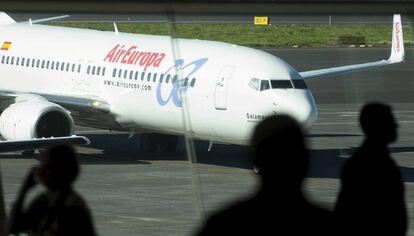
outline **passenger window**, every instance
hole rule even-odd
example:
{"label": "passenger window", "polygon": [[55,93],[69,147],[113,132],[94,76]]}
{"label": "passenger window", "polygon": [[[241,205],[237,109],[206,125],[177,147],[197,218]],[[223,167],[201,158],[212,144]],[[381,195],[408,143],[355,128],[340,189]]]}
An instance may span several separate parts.
{"label": "passenger window", "polygon": [[78,64],[77,72],[80,73],[81,71],[81,64]]}
{"label": "passenger window", "polygon": [[10,64],[13,65],[14,63],[14,57],[11,57],[11,61]]}
{"label": "passenger window", "polygon": [[118,74],[118,78],[121,78],[122,73],[122,69],[119,69]]}
{"label": "passenger window", "polygon": [[133,79],[133,71],[130,71],[129,75],[129,79]]}
{"label": "passenger window", "polygon": [[117,69],[115,67],[113,70],[112,77],[116,77],[116,73]]}
{"label": "passenger window", "polygon": [[46,64],[46,68],[49,69],[50,61],[48,60]]}
{"label": "passenger window", "polygon": [[21,65],[24,66],[25,64],[25,58],[21,58]]}
{"label": "passenger window", "polygon": [[5,56],[3,54],[1,61],[2,64],[6,63],[5,62]]}
{"label": "passenger window", "polygon": [[153,82],[156,82],[157,78],[157,73],[154,73],[153,80]]}
{"label": "passenger window", "polygon": [[164,75],[162,73],[160,76],[159,82],[162,83],[163,81],[163,79]]}
{"label": "passenger window", "polygon": [[65,62],[62,62],[61,67],[61,71],[63,71],[64,70]]}
{"label": "passenger window", "polygon": [[92,75],[96,75],[95,74],[96,67],[94,65],[92,68]]}
{"label": "passenger window", "polygon": [[57,61],[56,64],[56,70],[59,70],[59,61]]}
{"label": "passenger window", "polygon": [[256,78],[252,78],[249,83],[249,85],[252,89],[257,90],[259,90],[259,86],[260,80]]}
{"label": "passenger window", "polygon": [[9,61],[10,57],[8,55],[6,59],[6,64],[9,64]]}
{"label": "passenger window", "polygon": [[19,65],[19,59],[21,58],[17,57],[16,60],[16,65]]}
{"label": "passenger window", "polygon": [[184,83],[183,81],[183,86],[186,87],[187,87],[188,83],[188,78],[185,78]]}
{"label": "passenger window", "polygon": [[169,73],[166,77],[166,81],[164,82],[169,83],[170,78],[170,74]]}
{"label": "passenger window", "polygon": [[66,63],[66,71],[69,71],[69,68],[70,64],[68,63]]}
{"label": "passenger window", "polygon": [[103,67],[102,70],[102,76],[105,76],[105,73],[106,67]]}
{"label": "passenger window", "polygon": [[51,69],[54,69],[54,61],[52,61],[51,65]]}
{"label": "passenger window", "polygon": [[90,72],[90,68],[91,70],[90,65],[88,65],[87,70],[87,74],[91,73]]}
{"label": "passenger window", "polygon": [[135,73],[135,80],[139,79],[138,78],[139,72],[137,70]]}
{"label": "passenger window", "polygon": [[99,75],[100,75],[100,71],[101,67],[99,67],[101,66],[97,67],[96,74]]}
{"label": "passenger window", "polygon": [[71,71],[74,72],[75,72],[75,64],[72,64],[72,68]]}
{"label": "passenger window", "polygon": [[172,82],[174,85],[177,81],[177,75],[174,75],[173,80],[172,78]]}
{"label": "passenger window", "polygon": [[45,68],[46,61],[44,59],[43,61],[42,59],[41,68]]}
{"label": "passenger window", "polygon": [[195,86],[196,79],[194,77],[191,81],[190,86],[193,87]]}
{"label": "passenger window", "polygon": [[142,72],[141,75],[141,81],[144,81],[145,73],[146,72]]}
{"label": "passenger window", "polygon": [[261,80],[260,85],[260,91],[262,91],[270,89],[270,85],[268,80]]}
{"label": "passenger window", "polygon": [[126,70],[124,70],[124,77],[123,75],[124,79],[127,79],[128,71]]}
{"label": "passenger window", "polygon": [[30,65],[30,60],[32,59],[28,58],[27,57],[26,66],[29,67]]}
{"label": "passenger window", "polygon": [[151,73],[149,72],[147,76],[147,81],[149,82],[151,79]]}

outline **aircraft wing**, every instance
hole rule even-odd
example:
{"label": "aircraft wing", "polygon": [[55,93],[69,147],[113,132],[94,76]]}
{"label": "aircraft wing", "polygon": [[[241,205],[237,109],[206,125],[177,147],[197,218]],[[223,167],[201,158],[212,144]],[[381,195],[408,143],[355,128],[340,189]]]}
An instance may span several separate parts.
{"label": "aircraft wing", "polygon": [[325,77],[334,76],[347,73],[349,72],[353,72],[381,66],[397,63],[404,61],[405,52],[404,51],[403,34],[401,22],[401,18],[399,14],[395,14],[393,17],[393,24],[392,39],[391,52],[390,57],[386,60],[364,63],[330,68],[301,72],[299,73],[303,80]]}
{"label": "aircraft wing", "polygon": [[0,141],[0,152],[7,152],[18,151],[31,150],[49,147],[49,146],[62,144],[81,145],[90,145],[90,140],[83,136],[77,136],[73,136],[65,137],[61,137],[45,138],[28,140],[14,141]]}

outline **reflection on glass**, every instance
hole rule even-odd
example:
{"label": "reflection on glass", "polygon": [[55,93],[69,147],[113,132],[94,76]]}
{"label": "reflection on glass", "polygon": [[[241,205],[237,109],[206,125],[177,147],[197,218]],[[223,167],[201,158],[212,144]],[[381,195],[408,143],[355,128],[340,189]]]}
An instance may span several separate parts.
{"label": "reflection on glass", "polygon": [[[367,101],[378,100],[392,104],[401,123],[401,137],[395,147],[406,151],[392,153],[403,167],[410,167],[411,163],[406,157],[411,155],[410,146],[412,96],[411,67],[407,55],[407,62],[350,74],[303,80],[299,79],[302,72],[387,59],[390,53],[392,16],[302,15],[269,15],[270,25],[254,26],[253,15],[220,14],[216,15],[153,15],[149,14],[107,15],[74,14],[70,19],[44,23],[61,27],[47,33],[70,32],[66,38],[29,38],[23,51],[16,42],[0,51],[3,80],[2,89],[17,91],[17,87],[9,87],[9,81],[18,81],[19,93],[29,93],[30,97],[53,95],[43,99],[67,109],[75,124],[75,133],[88,136],[93,141],[90,148],[79,147],[84,173],[79,183],[79,190],[91,206],[99,235],[191,235],[208,215],[236,199],[248,196],[258,186],[257,177],[252,173],[248,147],[249,130],[269,115],[295,111],[296,117],[314,122],[306,127],[308,132],[307,141],[313,157],[305,188],[315,201],[332,209],[339,186],[338,178],[343,161],[362,140],[361,132],[357,124],[359,107]],[[21,179],[26,169],[34,163],[34,159],[20,159],[20,153],[14,153],[1,160],[6,201],[9,208],[17,189],[14,179]],[[404,40],[410,40],[411,29],[403,17]],[[283,75],[277,70],[287,62],[293,69]],[[8,97],[0,109],[4,112],[16,99]],[[64,27],[97,29],[93,31],[68,30]],[[75,32],[90,32],[89,37],[82,40],[81,33],[74,36]],[[28,21],[27,15],[21,15],[20,21]],[[296,97],[296,101],[286,102],[290,97]],[[406,54],[411,55],[411,49],[406,47]],[[28,29],[35,30],[38,25],[34,24]],[[313,95],[315,102],[308,102]],[[70,102],[61,99],[71,97]],[[114,29],[114,20],[119,33]]]}

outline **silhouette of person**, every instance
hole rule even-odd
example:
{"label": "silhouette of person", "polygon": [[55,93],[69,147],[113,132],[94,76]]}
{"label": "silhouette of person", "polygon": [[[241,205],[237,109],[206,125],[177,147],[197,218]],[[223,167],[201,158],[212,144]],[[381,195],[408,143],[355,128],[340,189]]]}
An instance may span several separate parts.
{"label": "silhouette of person", "polygon": [[303,134],[298,122],[286,115],[270,116],[260,123],[259,123],[254,132],[252,142],[253,163],[258,169],[261,180],[261,185],[257,193],[251,198],[237,203],[210,217],[198,235],[326,235],[332,235],[333,219],[333,214],[308,202],[302,191],[302,184],[308,168],[309,154],[306,148]]}
{"label": "silhouette of person", "polygon": [[[50,148],[43,152],[40,157],[40,166],[33,167],[29,172],[21,188],[17,199],[12,208],[9,224],[9,232],[16,234],[20,232],[26,232],[30,235],[56,235],[60,236],[65,235],[80,235],[89,236],[96,235],[89,209],[83,199],[73,190],[72,185],[78,174],[79,170],[79,165],[72,146],[63,145],[59,145]],[[27,209],[23,209],[23,204],[29,190],[33,188],[39,181],[46,187],[46,191],[38,195],[30,204]]]}
{"label": "silhouette of person", "polygon": [[390,157],[389,151],[387,145],[393,142],[397,139],[397,124],[392,114],[391,107],[384,104],[376,103],[371,103],[363,106],[360,116],[360,122],[362,129],[366,136],[361,147],[359,147],[355,153],[344,165],[341,176],[342,186],[340,191],[335,209],[335,213],[341,223],[341,231],[346,235],[390,235],[397,236],[406,234],[407,226],[407,216],[404,198],[404,187],[399,169],[395,163]]}

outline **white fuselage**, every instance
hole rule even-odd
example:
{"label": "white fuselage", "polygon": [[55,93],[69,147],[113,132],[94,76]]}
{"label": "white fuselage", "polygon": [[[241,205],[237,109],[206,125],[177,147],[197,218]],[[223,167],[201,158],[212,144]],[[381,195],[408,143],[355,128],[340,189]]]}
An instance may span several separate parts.
{"label": "white fuselage", "polygon": [[[138,131],[181,134],[185,131],[180,90],[185,91],[191,132],[195,138],[237,144],[248,144],[253,128],[259,121],[272,114],[288,113],[294,117],[308,129],[315,121],[317,113],[313,98],[308,88],[282,87],[266,88],[260,91],[260,81],[288,81],[291,85],[300,80],[300,75],[286,63],[278,58],[259,50],[218,42],[199,40],[175,39],[165,36],[159,36],[119,33],[61,27],[23,24],[13,24],[0,27],[0,43],[11,42],[6,49],[0,51],[1,89],[25,93],[60,95],[75,97],[97,97],[109,103],[110,113],[120,125],[106,128]],[[88,125],[87,120],[81,125]],[[174,84],[172,80],[181,81]]]}

